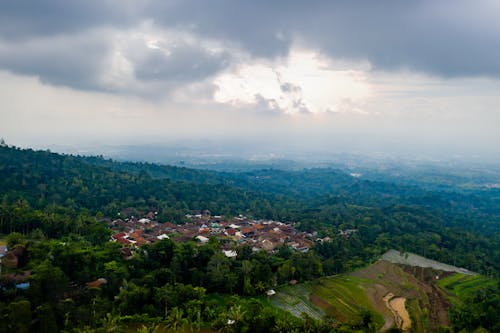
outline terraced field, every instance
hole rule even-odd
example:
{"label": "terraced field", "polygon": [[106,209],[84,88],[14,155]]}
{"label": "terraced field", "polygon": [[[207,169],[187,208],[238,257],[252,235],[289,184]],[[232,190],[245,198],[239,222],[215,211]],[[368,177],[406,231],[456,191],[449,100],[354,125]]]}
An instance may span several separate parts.
{"label": "terraced field", "polygon": [[[414,332],[432,332],[449,325],[448,311],[452,303],[456,302],[480,288],[498,282],[468,271],[464,273],[455,273],[462,269],[410,254],[406,255],[391,251],[387,257],[398,256],[393,261],[403,261],[413,265],[406,265],[380,260],[369,266],[349,274],[322,278],[307,283],[282,287],[271,301],[274,305],[299,317],[303,312],[316,319],[321,319],[326,315],[339,322],[350,323],[359,321],[363,312],[370,310],[377,328],[382,331],[395,327]],[[392,308],[386,304],[393,304]]]}
{"label": "terraced field", "polygon": [[316,307],[310,300],[310,296],[312,292],[311,283],[305,283],[294,286],[289,286],[281,288],[277,294],[272,297],[271,302],[275,306],[291,313],[297,317],[301,317],[303,312],[313,318],[320,320],[324,318],[325,312],[321,310],[321,308]]}
{"label": "terraced field", "polygon": [[470,276],[472,275],[455,274],[439,280],[438,285],[443,288],[450,292],[452,296],[452,301],[457,301],[457,299],[465,299],[470,296],[474,294],[477,290],[481,288],[485,288],[489,286],[494,286],[497,282],[490,278],[484,276],[478,275]]}
{"label": "terraced field", "polygon": [[[323,309],[327,314],[336,319],[343,322],[347,322],[359,319],[364,311],[376,312],[366,292],[366,287],[372,283],[368,280],[351,276],[336,276],[328,278],[322,278],[315,281],[310,298],[313,304]],[[375,320],[381,327],[383,323],[382,316],[377,314]]]}

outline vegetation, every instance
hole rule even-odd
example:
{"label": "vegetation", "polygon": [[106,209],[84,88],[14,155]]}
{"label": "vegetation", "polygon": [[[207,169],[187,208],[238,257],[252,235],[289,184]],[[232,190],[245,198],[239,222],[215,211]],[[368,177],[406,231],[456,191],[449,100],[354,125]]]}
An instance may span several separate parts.
{"label": "vegetation", "polygon": [[[493,231],[498,224],[498,204],[495,193],[468,194],[447,192],[431,192],[414,187],[355,179],[338,170],[320,169],[297,171],[266,170],[240,173],[220,173],[148,164],[118,163],[94,157],[80,157],[0,146],[0,232],[11,253],[15,253],[15,263],[4,257],[0,281],[0,331],[72,332],[137,330],[148,331],[188,330],[306,332],[370,330],[380,326],[381,322],[362,293],[363,277],[320,279],[308,286],[322,299],[332,299],[342,289],[346,305],[331,304],[323,309],[327,319],[309,311],[297,318],[273,306],[263,296],[268,289],[287,284],[292,279],[305,282],[324,276],[348,272],[371,263],[390,248],[418,253],[430,258],[463,267],[496,278],[500,269],[499,234]],[[183,223],[185,214],[206,210],[229,216],[241,215],[295,222],[302,230],[315,232],[321,240],[308,253],[294,252],[285,245],[272,255],[235,245],[238,256],[233,260],[222,254],[217,240],[213,239],[201,246],[192,242],[178,243],[166,240],[136,248],[131,259],[123,255],[121,245],[109,241],[110,231],[105,222],[118,216],[140,216],[149,211],[158,211],[158,221]],[[458,295],[450,314],[455,329],[473,329],[481,327],[494,331],[499,324],[491,316],[491,309],[498,309],[498,285],[489,283],[482,289],[464,287],[469,281],[461,281],[460,286],[443,280],[443,287]],[[339,318],[356,314],[358,321],[342,323]],[[348,236],[339,235],[339,230],[357,230]],[[464,320],[466,312],[475,314],[470,321]]]}
{"label": "vegetation", "polygon": [[500,307],[500,281],[482,276],[472,276],[457,274],[441,280],[439,284],[450,292],[452,296],[453,305],[450,312],[450,316],[455,330],[460,331],[464,330],[466,331],[473,330],[480,327],[490,332],[496,332],[500,331],[500,324],[498,318],[498,310]]}

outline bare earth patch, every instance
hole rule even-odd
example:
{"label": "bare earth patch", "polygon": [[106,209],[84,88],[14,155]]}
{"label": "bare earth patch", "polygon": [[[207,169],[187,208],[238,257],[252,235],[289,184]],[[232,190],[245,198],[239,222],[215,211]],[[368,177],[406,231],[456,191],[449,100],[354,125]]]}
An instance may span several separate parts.
{"label": "bare earth patch", "polygon": [[405,331],[409,330],[411,327],[411,322],[410,317],[406,309],[405,305],[406,299],[402,297],[394,297],[388,301],[387,304],[394,313],[396,319],[397,327]]}

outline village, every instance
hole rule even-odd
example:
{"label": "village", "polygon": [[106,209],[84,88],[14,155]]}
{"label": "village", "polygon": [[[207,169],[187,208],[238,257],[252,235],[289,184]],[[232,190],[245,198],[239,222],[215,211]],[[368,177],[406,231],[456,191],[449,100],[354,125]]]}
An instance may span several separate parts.
{"label": "village", "polygon": [[227,257],[237,256],[233,245],[248,245],[255,251],[263,250],[272,253],[285,244],[298,251],[307,252],[317,240],[317,233],[305,233],[294,228],[292,224],[269,220],[254,220],[241,215],[228,219],[223,216],[212,216],[209,211],[204,211],[198,214],[190,214],[186,215],[188,222],[180,225],[169,222],[161,223],[156,220],[156,215],[153,211],[141,218],[132,217],[124,219],[117,219],[110,222],[110,227],[114,232],[110,240],[134,247],[159,241],[163,239],[171,239],[178,242],[194,241],[201,245],[207,243],[211,237],[216,237]]}

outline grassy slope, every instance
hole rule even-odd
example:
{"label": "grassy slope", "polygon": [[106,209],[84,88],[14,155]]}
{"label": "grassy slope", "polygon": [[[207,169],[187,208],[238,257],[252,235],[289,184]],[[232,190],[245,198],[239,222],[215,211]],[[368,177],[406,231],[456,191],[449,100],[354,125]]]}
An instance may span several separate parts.
{"label": "grassy slope", "polygon": [[[411,316],[413,332],[434,332],[439,326],[449,326],[447,313],[452,303],[457,302],[472,294],[480,288],[497,282],[493,279],[478,275],[466,275],[458,273],[443,272],[430,268],[424,268],[398,265],[382,260],[350,274],[322,278],[294,286],[286,286],[278,289],[278,293],[272,300],[272,304],[297,316],[304,312],[313,317],[319,319],[327,315],[341,322],[355,322],[359,320],[362,312],[368,310],[374,314],[374,320],[378,328],[388,329],[394,322],[391,313],[381,299],[389,292],[397,296],[406,298],[406,307]],[[436,276],[441,277],[437,281]]]}
{"label": "grassy slope", "polygon": [[[329,278],[323,278],[315,281],[312,290],[313,295],[312,298],[314,304],[324,307],[325,312],[329,315],[342,321],[347,321],[359,319],[362,312],[367,310],[374,313],[375,311],[366,293],[366,286],[370,284],[369,280],[364,279],[351,276],[337,276]],[[380,327],[383,322],[382,316],[378,315],[374,319]]]}
{"label": "grassy slope", "polygon": [[380,328],[384,321],[381,315],[377,313],[371,303],[369,298],[366,293],[365,286],[371,282],[364,279],[346,275],[339,276],[322,278],[310,282],[299,284],[295,286],[287,286],[280,288],[278,293],[272,299],[272,304],[278,307],[288,311],[294,315],[299,317],[303,312],[314,318],[319,319],[329,316],[341,322],[354,322],[360,320],[362,312],[368,310],[374,314],[374,320]]}

